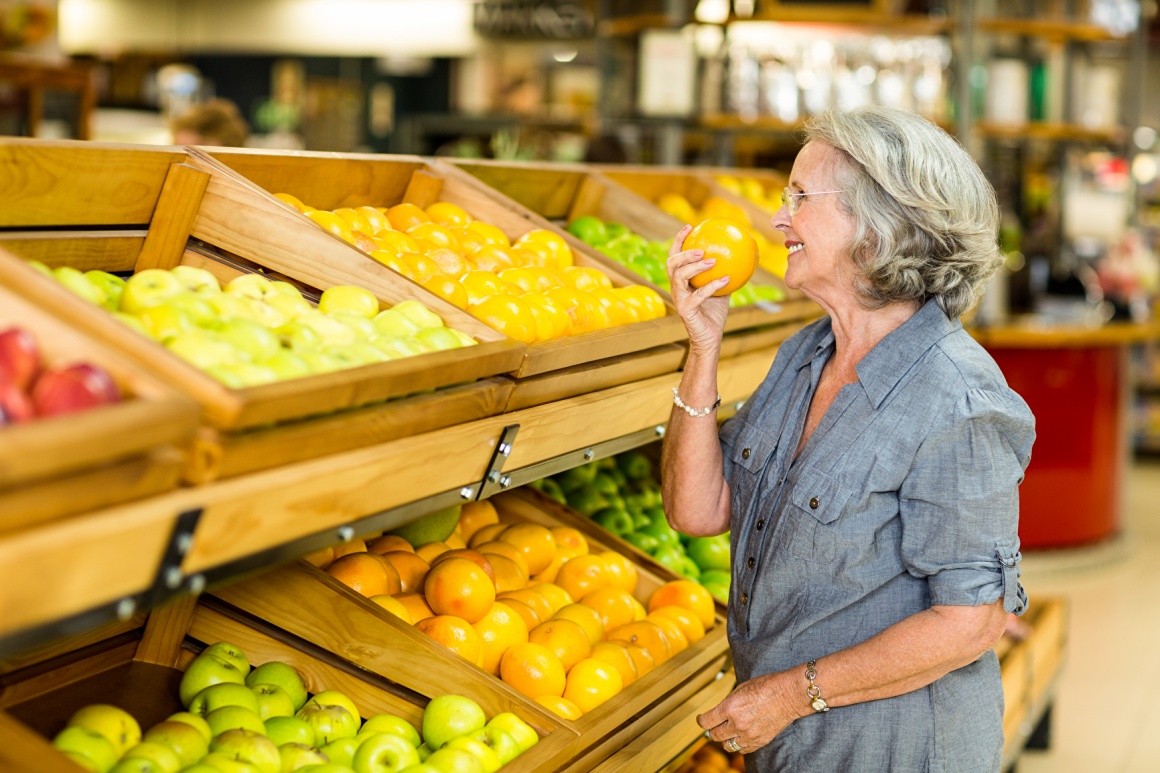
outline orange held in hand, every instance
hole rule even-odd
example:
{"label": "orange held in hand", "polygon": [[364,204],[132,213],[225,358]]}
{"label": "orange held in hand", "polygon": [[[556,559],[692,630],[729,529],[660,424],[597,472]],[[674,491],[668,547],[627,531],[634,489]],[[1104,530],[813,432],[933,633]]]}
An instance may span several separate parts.
{"label": "orange held in hand", "polygon": [[727,274],[731,278],[726,285],[714,292],[714,296],[725,296],[739,289],[750,280],[755,270],[758,256],[757,243],[751,232],[742,223],[722,218],[709,218],[696,226],[685,239],[682,250],[703,250],[705,259],[715,259],[716,263],[707,270],[693,277],[689,282],[693,287],[699,288]]}

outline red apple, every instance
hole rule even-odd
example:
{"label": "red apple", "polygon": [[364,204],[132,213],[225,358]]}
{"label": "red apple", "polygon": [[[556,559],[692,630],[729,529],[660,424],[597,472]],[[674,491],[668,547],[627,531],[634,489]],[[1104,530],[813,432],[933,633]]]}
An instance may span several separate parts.
{"label": "red apple", "polygon": [[82,363],[44,370],[37,379],[32,390],[32,399],[38,414],[42,416],[51,416],[85,410],[101,405],[120,401],[120,393],[116,384],[105,370],[87,363]]}
{"label": "red apple", "polygon": [[28,331],[14,327],[0,332],[0,382],[11,382],[16,384],[22,389],[28,389],[40,366],[41,355],[35,339]]}
{"label": "red apple", "polygon": [[17,383],[0,380],[0,425],[12,423],[18,423],[31,420],[35,415],[35,410],[31,400],[26,392]]}

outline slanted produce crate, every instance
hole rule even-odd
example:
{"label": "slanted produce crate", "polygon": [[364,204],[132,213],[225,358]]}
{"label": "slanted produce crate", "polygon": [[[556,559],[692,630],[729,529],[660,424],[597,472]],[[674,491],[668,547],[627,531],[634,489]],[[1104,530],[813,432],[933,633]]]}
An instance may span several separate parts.
{"label": "slanted produce crate", "polygon": [[0,426],[0,533],[25,528],[62,516],[154,495],[175,487],[179,482],[184,453],[192,440],[199,415],[197,406],[110,346],[26,300],[19,278],[0,270],[0,331],[14,326],[26,330],[36,339],[45,367],[85,362],[101,367],[111,375],[122,391],[122,401],[81,412]]}
{"label": "slanted produce crate", "polygon": [[50,741],[77,709],[96,702],[117,705],[136,717],[143,731],[182,709],[177,693],[183,669],[207,646],[221,640],[239,647],[253,665],[274,661],[286,662],[303,674],[309,694],[335,689],[347,695],[364,718],[381,713],[392,713],[419,727],[427,700],[447,693],[467,696],[480,704],[488,718],[505,711],[512,711],[537,731],[542,740],[502,768],[513,773],[539,771],[554,747],[566,745],[577,733],[537,705],[533,711],[523,704],[473,690],[473,685],[431,681],[425,690],[402,689],[394,677],[407,669],[407,661],[398,661],[381,676],[367,672],[311,644],[291,638],[261,621],[211,598],[182,598],[156,610],[148,616],[109,626],[74,641],[0,665],[0,727],[7,740],[0,752],[0,768],[9,773],[38,773],[80,770],[51,747]]}
{"label": "slanted produce crate", "polygon": [[[1050,598],[1034,599],[1022,620],[1031,630],[1025,639],[1017,641],[1005,635],[996,647],[1000,660],[1005,704],[1003,721],[1005,741],[1003,752],[1003,770],[1009,770],[1026,747],[1038,741],[1047,741],[1050,736],[1050,715],[1067,652],[1068,611],[1064,599]],[[1043,739],[1034,738],[1042,732]]]}
{"label": "slanted produce crate", "polygon": [[[240,274],[257,272],[293,283],[310,299],[333,285],[354,284],[370,290],[384,306],[417,299],[452,326],[476,338],[478,345],[239,389],[229,388],[43,275],[8,255],[0,255],[0,272],[20,283],[21,291],[68,322],[116,348],[201,404],[206,421],[185,471],[186,480],[197,483],[286,464],[502,412],[512,388],[509,379],[491,378],[517,367],[526,347],[506,338],[440,298],[345,246],[279,205],[268,216],[261,208],[234,200],[239,181],[198,169],[172,150],[81,143],[11,140],[0,142],[0,166],[13,180],[0,189],[0,244],[22,258],[39,260],[52,267],[67,266],[121,273],[186,265],[206,268],[224,283]],[[190,240],[193,231],[227,217],[243,217],[247,238],[221,245],[205,238]],[[294,250],[278,249],[270,233],[295,246]]]}
{"label": "slanted produce crate", "polygon": [[[479,702],[489,714],[491,705],[475,695],[521,708],[526,714],[546,710],[489,673],[463,659],[310,564],[301,561],[261,576],[212,591],[217,599],[370,672],[388,677],[407,688],[422,692],[433,684],[451,684]],[[725,618],[718,613],[714,627],[698,642],[659,665],[616,695],[575,721],[555,720],[578,736],[551,735],[535,748],[552,755],[539,759],[538,771],[582,773],[593,769],[623,747],[656,727],[667,726],[672,715],[680,716],[680,744],[689,745],[697,735],[683,718],[691,706],[721,699],[733,682],[732,671],[722,675],[729,665]],[[526,499],[505,494],[492,499],[505,522],[531,521],[550,527],[562,523]],[[638,566],[637,598],[646,604],[651,592],[676,576],[652,571],[646,566]],[[611,549],[605,542],[589,539],[590,553]],[[666,736],[663,744],[679,742]]]}
{"label": "slanted produce crate", "polygon": [[[498,227],[513,241],[534,228],[558,230],[510,202],[467,182],[443,165],[417,157],[318,153],[280,153],[206,148],[204,167],[230,199],[228,207],[204,208],[194,227],[194,235],[235,251],[257,240],[277,254],[298,255],[303,247],[303,238],[290,238],[278,224],[300,224],[315,229],[308,244],[328,242],[332,249],[345,251],[354,260],[377,266],[374,260],[337,237],[314,226],[308,219],[272,195],[285,192],[316,208],[328,210],[365,205],[386,207],[409,202],[424,209],[437,201],[455,204],[477,219]],[[558,399],[626,382],[608,382],[609,377],[591,378],[609,360],[655,350],[685,338],[684,327],[671,310],[663,317],[528,345],[524,358],[509,370],[518,380],[510,402],[513,409],[531,404],[521,381],[542,374],[555,373],[554,386],[545,399]],[[595,267],[607,274],[616,288],[638,284],[636,275],[605,260],[583,244],[571,242],[575,265]],[[542,383],[532,389],[544,392]]]}

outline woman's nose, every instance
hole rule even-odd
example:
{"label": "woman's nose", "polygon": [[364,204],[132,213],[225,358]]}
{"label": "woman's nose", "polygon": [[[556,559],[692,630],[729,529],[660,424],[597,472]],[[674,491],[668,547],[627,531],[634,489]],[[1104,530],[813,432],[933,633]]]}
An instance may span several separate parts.
{"label": "woman's nose", "polygon": [[770,222],[773,228],[784,231],[789,229],[793,223],[787,207],[783,204],[774,214]]}

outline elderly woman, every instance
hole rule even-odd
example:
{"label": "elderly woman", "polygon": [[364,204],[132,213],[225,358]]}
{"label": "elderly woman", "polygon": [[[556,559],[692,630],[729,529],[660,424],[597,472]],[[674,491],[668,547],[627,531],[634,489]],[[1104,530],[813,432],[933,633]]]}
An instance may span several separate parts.
{"label": "elderly woman", "polygon": [[1001,261],[997,246],[998,211],[992,190],[971,158],[945,133],[916,114],[876,107],[822,114],[811,120],[773,225],[785,234],[789,255],[785,283],[815,301],[827,314],[782,344],[767,378],[741,411],[718,432],[716,373],[728,298],[712,296],[727,277],[694,291],[688,280],[713,264],[698,251],[680,251],[688,228],[677,237],[668,264],[675,304],[688,330],[690,347],[663,455],[663,493],[671,525],[694,536],[731,532],[733,563],[728,630],[739,686],[698,720],[727,749],[744,753],[748,771],[958,772],[1000,770],[1003,698],[995,645],[1010,611],[1021,615],[1027,602],[1018,578],[1017,493],[1034,438],[1034,418],[991,359],[959,324]]}

